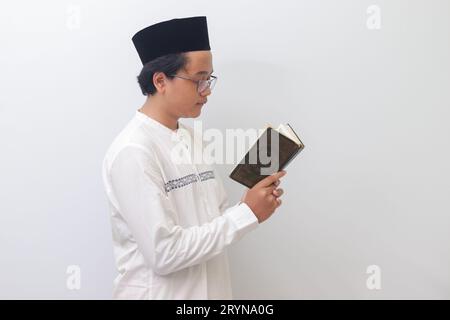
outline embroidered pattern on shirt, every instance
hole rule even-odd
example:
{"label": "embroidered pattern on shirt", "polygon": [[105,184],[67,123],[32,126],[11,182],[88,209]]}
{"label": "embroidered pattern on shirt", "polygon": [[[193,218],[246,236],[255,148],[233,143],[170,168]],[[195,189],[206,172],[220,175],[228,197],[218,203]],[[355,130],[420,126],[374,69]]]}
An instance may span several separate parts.
{"label": "embroidered pattern on shirt", "polygon": [[205,181],[206,180],[215,178],[214,173],[213,171],[209,170],[210,171],[206,171],[199,174],[201,181]]}
{"label": "embroidered pattern on shirt", "polygon": [[169,182],[165,183],[165,188],[166,192],[170,192],[171,190],[180,188],[188,185],[192,183],[200,181],[204,181],[215,178],[214,172],[211,170],[203,172],[202,172],[197,175],[198,174],[190,174],[180,178],[168,181]]}

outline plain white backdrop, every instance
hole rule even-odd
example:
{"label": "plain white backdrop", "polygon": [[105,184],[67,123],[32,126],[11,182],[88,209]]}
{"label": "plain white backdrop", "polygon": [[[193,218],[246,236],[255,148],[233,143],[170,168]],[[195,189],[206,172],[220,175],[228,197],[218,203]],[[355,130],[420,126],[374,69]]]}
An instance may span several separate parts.
{"label": "plain white backdrop", "polygon": [[[0,178],[0,298],[110,299],[115,274],[108,207],[101,179],[101,162],[109,144],[144,101],[136,80],[141,64],[130,39],[135,32],[151,24],[169,19],[200,15],[207,15],[214,70],[219,80],[200,117],[204,128],[261,128],[267,123],[291,123],[307,147],[288,168],[282,183],[285,193],[282,206],[273,217],[230,249],[230,254],[235,298],[313,299],[450,298],[450,125],[450,3],[446,0],[419,0],[187,1],[48,1],[3,1],[0,5],[0,137],[1,155]],[[245,189],[227,177],[234,165],[220,165],[219,169],[233,204],[240,199]],[[381,271],[381,289],[372,291],[367,286],[367,267],[377,265]],[[69,290],[67,267],[79,266],[81,273],[79,290]]]}

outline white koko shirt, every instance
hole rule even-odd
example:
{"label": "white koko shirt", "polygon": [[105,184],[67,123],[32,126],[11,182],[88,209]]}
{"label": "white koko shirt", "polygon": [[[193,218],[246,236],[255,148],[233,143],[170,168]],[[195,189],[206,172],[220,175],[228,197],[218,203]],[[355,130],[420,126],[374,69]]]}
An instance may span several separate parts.
{"label": "white koko shirt", "polygon": [[211,165],[190,163],[179,164],[171,158],[171,148],[181,142],[187,147],[186,132],[193,138],[193,129],[178,122],[180,127],[188,131],[178,129],[174,131],[137,110],[135,115],[115,139],[109,148],[103,162],[103,179],[107,195],[111,217],[113,246],[118,275],[114,282],[113,299],[231,299],[232,295],[228,261],[226,250],[228,246],[259,225],[256,217],[252,211],[245,203],[237,204],[227,209],[228,199],[220,177]]}

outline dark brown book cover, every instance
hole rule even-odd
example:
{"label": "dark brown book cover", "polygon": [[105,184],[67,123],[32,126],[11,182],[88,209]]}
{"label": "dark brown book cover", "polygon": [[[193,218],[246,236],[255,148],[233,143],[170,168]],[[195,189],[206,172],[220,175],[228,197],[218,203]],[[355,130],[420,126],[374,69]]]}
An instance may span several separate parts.
{"label": "dark brown book cover", "polygon": [[[240,183],[249,188],[251,188],[257,183],[269,175],[284,169],[300,152],[305,147],[298,136],[290,126],[289,126],[297,137],[301,144],[298,144],[289,138],[270,127],[265,130],[239,163],[230,174],[230,178]],[[278,139],[278,162],[273,158],[271,154],[273,150],[277,150],[276,145],[272,146],[272,141],[277,142]],[[265,170],[270,172],[261,173],[262,168],[266,168]],[[271,167],[272,161],[275,161],[273,166]]]}

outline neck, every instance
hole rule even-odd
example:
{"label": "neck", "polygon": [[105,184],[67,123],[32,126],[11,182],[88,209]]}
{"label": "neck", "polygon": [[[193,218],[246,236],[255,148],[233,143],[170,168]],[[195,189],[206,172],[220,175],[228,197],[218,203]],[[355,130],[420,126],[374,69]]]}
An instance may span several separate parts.
{"label": "neck", "polygon": [[172,130],[178,130],[178,117],[176,117],[167,112],[167,108],[161,101],[156,98],[158,97],[152,97],[149,95],[146,101],[143,106],[138,110],[143,113],[149,117],[159,122],[165,126]]}

